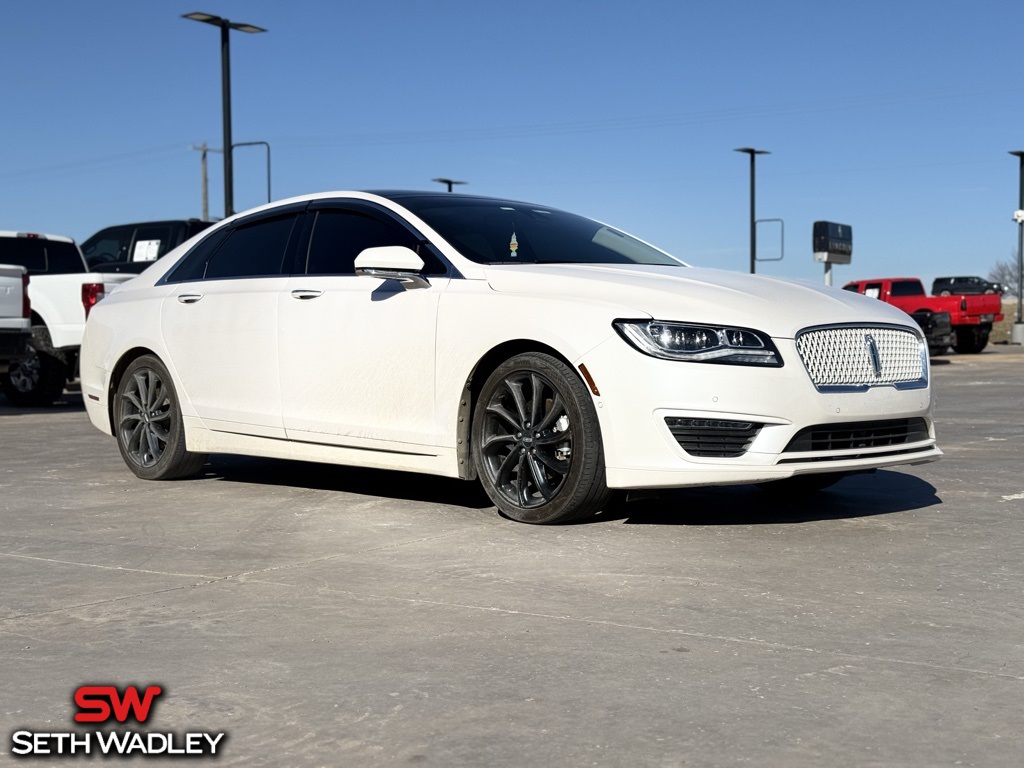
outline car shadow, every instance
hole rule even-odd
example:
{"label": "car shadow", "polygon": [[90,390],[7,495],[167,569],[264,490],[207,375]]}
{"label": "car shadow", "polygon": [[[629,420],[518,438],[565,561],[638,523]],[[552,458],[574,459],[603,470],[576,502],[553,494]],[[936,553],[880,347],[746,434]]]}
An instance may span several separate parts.
{"label": "car shadow", "polygon": [[70,411],[85,411],[83,397],[79,391],[65,391],[59,399],[49,406],[19,407],[13,404],[0,392],[0,417],[9,416],[63,413]]}
{"label": "car shadow", "polygon": [[942,503],[934,486],[914,476],[894,471],[879,471],[872,474],[850,475],[824,491],[800,495],[769,492],[750,485],[660,491],[646,498],[625,501],[620,498],[607,510],[601,512],[592,521],[620,520],[626,524],[711,526],[716,525],[793,524],[830,520],[849,519],[891,514],[925,508]]}
{"label": "car shadow", "polygon": [[430,475],[289,460],[279,460],[220,454],[211,456],[199,476],[234,482],[342,492],[346,493],[419,502],[452,505],[475,509],[493,507],[479,483]]}
{"label": "car shadow", "polygon": [[[619,521],[625,524],[710,526],[715,525],[786,524],[868,517],[921,509],[942,503],[932,485],[914,476],[894,471],[879,471],[873,474],[851,475],[825,491],[790,497],[767,492],[751,485],[669,490],[639,494],[616,494],[611,503],[595,516],[572,524],[583,525]],[[496,511],[479,483],[431,475],[229,455],[213,455],[200,477],[234,482],[331,491],[480,510]]]}

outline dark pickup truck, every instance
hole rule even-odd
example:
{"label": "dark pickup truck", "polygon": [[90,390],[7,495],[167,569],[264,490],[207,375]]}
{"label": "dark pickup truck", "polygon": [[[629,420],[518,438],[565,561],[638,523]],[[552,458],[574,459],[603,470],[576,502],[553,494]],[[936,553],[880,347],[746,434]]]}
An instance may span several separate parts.
{"label": "dark pickup truck", "polygon": [[211,226],[214,222],[197,219],[154,221],[120,225],[104,228],[84,241],[81,246],[82,251],[90,270],[98,272],[116,272],[141,273],[153,262],[189,238]]}

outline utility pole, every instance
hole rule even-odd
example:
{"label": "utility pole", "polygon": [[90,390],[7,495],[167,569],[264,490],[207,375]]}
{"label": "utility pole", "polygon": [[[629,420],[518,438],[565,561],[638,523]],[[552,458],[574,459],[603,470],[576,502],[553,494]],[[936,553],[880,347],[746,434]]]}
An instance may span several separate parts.
{"label": "utility pole", "polygon": [[201,150],[201,178],[202,200],[202,220],[209,221],[208,196],[208,184],[207,161],[208,146],[204,141],[200,146],[190,145],[191,150]]}

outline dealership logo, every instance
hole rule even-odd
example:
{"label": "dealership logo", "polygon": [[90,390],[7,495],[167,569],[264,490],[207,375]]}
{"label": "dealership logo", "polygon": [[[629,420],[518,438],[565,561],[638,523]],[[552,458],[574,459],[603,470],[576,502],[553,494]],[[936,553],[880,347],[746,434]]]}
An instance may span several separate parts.
{"label": "dealership logo", "polygon": [[16,756],[89,756],[94,755],[131,757],[152,755],[157,756],[194,757],[216,756],[226,737],[224,732],[215,733],[203,731],[180,733],[139,730],[125,725],[131,721],[140,725],[147,723],[155,710],[158,698],[164,694],[164,687],[152,684],[143,688],[132,685],[120,689],[112,684],[80,686],[72,695],[76,710],[73,722],[115,726],[113,730],[47,732],[25,729],[12,732],[11,753]]}

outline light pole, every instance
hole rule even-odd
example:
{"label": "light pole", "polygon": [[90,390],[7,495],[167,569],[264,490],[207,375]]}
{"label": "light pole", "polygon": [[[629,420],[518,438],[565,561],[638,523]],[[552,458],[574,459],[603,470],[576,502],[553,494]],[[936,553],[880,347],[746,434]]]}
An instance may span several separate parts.
{"label": "light pole", "polygon": [[236,143],[232,145],[233,148],[245,146],[256,146],[261,145],[266,148],[267,184],[267,203],[271,202],[271,161],[270,146],[268,142],[264,141],[249,141]]}
{"label": "light pole", "polygon": [[1024,320],[1022,320],[1022,310],[1024,310],[1024,295],[1022,295],[1022,283],[1024,283],[1024,151],[1011,151],[1010,154],[1017,156],[1020,160],[1019,203],[1018,208],[1014,215],[1014,219],[1018,225],[1017,283],[1017,311],[1015,323],[1011,332],[1011,344],[1024,344]]}
{"label": "light pole", "polygon": [[468,183],[465,181],[461,181],[453,180],[445,178],[434,178],[433,181],[447,185],[447,190],[450,194],[453,190],[453,185],[462,185]]}
{"label": "light pole", "polygon": [[183,15],[183,18],[204,22],[220,28],[221,34],[222,92],[224,164],[225,218],[233,214],[233,178],[231,128],[230,68],[229,34],[232,29],[249,33],[265,32],[265,29],[250,24],[233,22],[221,17],[201,12],[195,12]]}
{"label": "light pole", "polygon": [[737,149],[734,151],[749,154],[750,158],[750,274],[756,273],[756,227],[755,204],[755,159],[757,155],[771,154],[767,151],[746,147]]}

